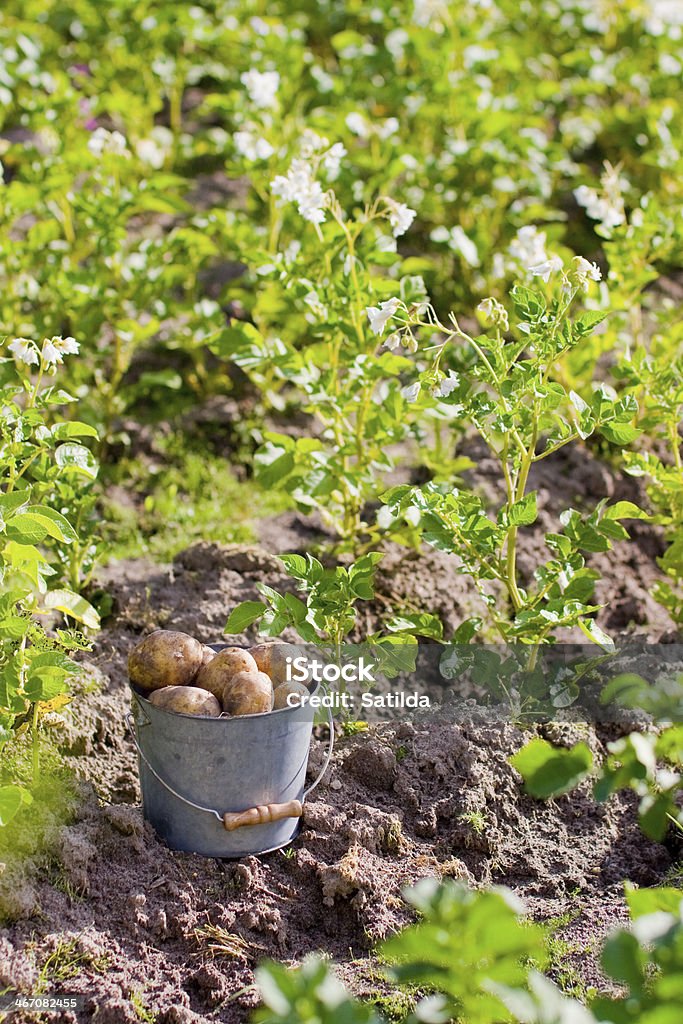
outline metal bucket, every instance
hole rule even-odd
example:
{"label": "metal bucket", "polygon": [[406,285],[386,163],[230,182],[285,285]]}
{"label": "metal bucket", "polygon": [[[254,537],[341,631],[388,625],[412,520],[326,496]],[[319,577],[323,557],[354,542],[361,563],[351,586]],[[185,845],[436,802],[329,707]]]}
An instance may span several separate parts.
{"label": "metal bucket", "polygon": [[179,714],[158,707],[132,688],[132,715],[128,716],[138,754],[144,816],[171,849],[220,858],[237,858],[274,851],[290,843],[299,832],[303,803],[322,778],[331,760],[334,738],[332,714],[329,708],[330,742],[320,774],[308,788],[304,788],[315,709],[309,704],[249,716],[208,718]]}

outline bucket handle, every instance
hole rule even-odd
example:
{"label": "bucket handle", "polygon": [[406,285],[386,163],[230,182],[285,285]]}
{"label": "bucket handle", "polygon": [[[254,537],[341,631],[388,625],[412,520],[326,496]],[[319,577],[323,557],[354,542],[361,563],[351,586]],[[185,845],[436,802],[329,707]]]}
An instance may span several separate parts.
{"label": "bucket handle", "polygon": [[221,822],[227,831],[233,831],[238,828],[275,821],[290,817],[302,817],[303,805],[311,793],[321,781],[330,763],[334,747],[334,724],[332,710],[328,707],[329,742],[325,759],[321,769],[313,783],[304,791],[302,800],[292,800],[285,803],[276,803],[254,807],[241,812],[227,812],[222,814],[213,808],[205,807],[190,800],[178,793],[167,781],[162,778],[150,763],[139,744],[135,728],[137,724],[131,712],[126,714],[126,720],[131,732],[134,744],[141,759],[158,782],[180,801],[196,810],[212,814]]}

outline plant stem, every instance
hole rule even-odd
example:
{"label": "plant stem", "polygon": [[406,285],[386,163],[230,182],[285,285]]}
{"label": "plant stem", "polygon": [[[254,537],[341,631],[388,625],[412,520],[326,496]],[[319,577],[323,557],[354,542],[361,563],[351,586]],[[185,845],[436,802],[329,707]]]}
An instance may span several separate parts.
{"label": "plant stem", "polygon": [[669,820],[677,829],[683,833],[683,825],[675,816],[668,812],[667,811],[666,816]]}
{"label": "plant stem", "polygon": [[[517,526],[511,526],[508,532],[506,546],[506,584],[516,613],[522,608],[524,602],[517,585],[516,576],[516,562],[517,554],[516,545],[518,530]],[[531,443],[522,462],[513,501],[518,502],[524,497],[537,440],[538,428],[538,419],[535,406],[534,409],[534,423],[532,433]]]}
{"label": "plant stem", "polygon": [[683,472],[683,467],[680,450],[681,442],[678,430],[678,421],[672,420],[669,425],[671,448],[675,466],[679,472]]}
{"label": "plant stem", "polygon": [[33,705],[32,718],[32,765],[33,785],[36,786],[40,780],[40,743],[39,738],[38,715],[39,708],[37,700]]}

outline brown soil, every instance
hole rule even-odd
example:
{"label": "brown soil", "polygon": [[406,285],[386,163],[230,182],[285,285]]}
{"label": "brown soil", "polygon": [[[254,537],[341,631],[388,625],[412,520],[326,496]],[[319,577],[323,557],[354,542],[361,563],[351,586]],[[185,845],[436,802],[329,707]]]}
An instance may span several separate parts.
{"label": "brown soil", "polygon": [[[48,970],[47,993],[83,994],[84,1009],[49,1017],[59,1023],[134,1024],[145,1006],[156,1023],[244,1022],[257,1002],[252,969],[265,955],[294,963],[315,949],[331,954],[350,987],[372,999],[388,989],[371,954],[376,942],[412,919],[401,889],[425,875],[459,878],[471,884],[503,883],[523,897],[533,917],[548,921],[566,914],[560,929],[570,951],[555,973],[571,969],[584,985],[604,986],[597,961],[601,937],[624,916],[623,879],[645,886],[660,883],[671,864],[671,852],[641,835],[633,799],[622,795],[598,806],[586,784],[571,796],[541,804],[525,796],[507,759],[530,735],[510,722],[421,720],[386,723],[339,741],[330,771],[306,808],[303,829],[290,850],[230,863],[170,852],[156,837],[139,810],[136,759],[125,718],[128,703],[124,660],[139,635],[161,625],[191,632],[205,642],[220,641],[227,614],[236,602],[257,596],[256,582],[286,585],[278,560],[261,548],[196,544],[166,567],[136,559],[110,567],[101,577],[114,598],[114,611],[87,663],[88,677],[98,688],[77,697],[56,733],[80,779],[73,820],[59,829],[51,866],[19,875],[10,865],[0,877],[0,911],[7,923],[0,931],[0,987],[35,992],[40,969],[57,950],[57,963],[74,962],[73,974],[58,980]],[[441,613],[450,629],[473,610],[467,585],[446,556],[389,549],[379,578],[382,600],[366,613],[363,627],[375,627],[377,611],[406,602]],[[608,587],[617,593],[630,558],[631,595],[648,580],[635,572],[647,563],[655,573],[652,542],[644,540],[635,553],[612,560]],[[583,737],[599,759],[615,732],[568,724],[540,727],[553,740],[570,744]],[[305,547],[311,538],[311,526],[290,515],[269,526],[269,546]],[[310,772],[319,770],[326,737],[319,735],[312,745]],[[19,1024],[34,1019],[22,1012],[12,1018]]]}

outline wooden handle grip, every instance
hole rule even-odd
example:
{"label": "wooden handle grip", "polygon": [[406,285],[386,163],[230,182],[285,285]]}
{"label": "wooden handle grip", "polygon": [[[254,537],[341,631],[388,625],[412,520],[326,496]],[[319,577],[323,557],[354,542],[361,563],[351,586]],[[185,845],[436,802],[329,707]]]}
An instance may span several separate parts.
{"label": "wooden handle grip", "polygon": [[224,828],[229,832],[241,827],[262,824],[290,817],[300,817],[304,811],[300,800],[292,800],[285,803],[264,805],[253,807],[242,812],[225,813],[223,817]]}

